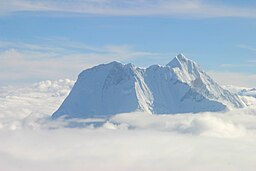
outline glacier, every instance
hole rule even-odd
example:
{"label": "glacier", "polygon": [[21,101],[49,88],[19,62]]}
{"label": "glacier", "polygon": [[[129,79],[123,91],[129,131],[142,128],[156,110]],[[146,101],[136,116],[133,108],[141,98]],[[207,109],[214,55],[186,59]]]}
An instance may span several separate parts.
{"label": "glacier", "polygon": [[141,68],[131,64],[124,64],[115,61],[107,64],[102,64],[83,71],[79,75],[77,81],[69,94],[57,111],[53,113],[52,118],[55,119],[61,117],[72,118],[108,117],[120,113],[126,113],[140,111],[155,114],[197,113],[200,112],[214,112],[221,111],[233,108],[241,108],[247,106],[238,96],[223,88],[202,70],[200,66],[195,62],[187,58],[183,54],[179,54],[165,66],[157,65],[153,65],[147,68]]}

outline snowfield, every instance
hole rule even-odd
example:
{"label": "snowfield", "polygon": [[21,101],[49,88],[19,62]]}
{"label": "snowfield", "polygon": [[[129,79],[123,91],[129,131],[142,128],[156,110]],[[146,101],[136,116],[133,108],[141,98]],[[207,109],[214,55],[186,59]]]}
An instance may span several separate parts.
{"label": "snowfield", "polygon": [[50,121],[50,116],[58,107],[67,95],[75,81],[66,79],[55,81],[44,81],[28,87],[4,87],[0,89],[0,170],[13,171],[82,171],[86,170],[101,171],[117,171],[144,170],[151,171],[155,170],[168,171],[214,171],[218,170],[233,171],[254,171],[256,167],[256,105],[254,97],[244,97],[251,106],[220,113],[177,114],[173,115],[154,115],[142,112],[118,114],[106,119],[75,119],[64,121],[60,119]]}

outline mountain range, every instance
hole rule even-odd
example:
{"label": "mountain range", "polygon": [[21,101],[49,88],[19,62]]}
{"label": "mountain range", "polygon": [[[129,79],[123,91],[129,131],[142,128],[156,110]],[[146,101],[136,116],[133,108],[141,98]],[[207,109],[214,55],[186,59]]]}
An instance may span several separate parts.
{"label": "mountain range", "polygon": [[141,111],[153,114],[166,114],[187,113],[210,112],[221,111],[233,108],[240,108],[245,107],[245,103],[236,95],[223,88],[208,75],[201,68],[197,63],[187,58],[183,54],[179,54],[165,66],[157,65],[153,65],[146,68],[141,68],[131,64],[124,64],[115,61],[107,64],[102,64],[83,71],[79,75],[77,81],[69,94],[57,111],[52,116],[53,119],[63,116],[70,118],[79,118],[106,117],[120,113],[127,113],[137,111]]}

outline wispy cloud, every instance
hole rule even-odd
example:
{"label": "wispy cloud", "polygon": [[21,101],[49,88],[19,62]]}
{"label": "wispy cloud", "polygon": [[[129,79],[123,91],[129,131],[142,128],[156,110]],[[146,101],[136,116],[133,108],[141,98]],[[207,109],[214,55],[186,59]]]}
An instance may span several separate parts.
{"label": "wispy cloud", "polygon": [[237,47],[251,51],[252,51],[256,52],[256,47],[255,47],[248,45],[244,44],[241,44],[237,45]]}
{"label": "wispy cloud", "polygon": [[237,68],[235,69],[239,68],[241,69],[242,68],[252,68],[256,67],[256,60],[249,60],[247,61],[243,62],[245,63],[234,64],[236,63],[225,63],[220,65],[220,66],[222,69],[226,69]]}
{"label": "wispy cloud", "polygon": [[125,16],[165,16],[198,17],[256,17],[256,11],[254,7],[248,6],[246,7],[232,6],[222,3],[214,3],[214,1],[196,0],[132,0],[134,1],[124,0],[121,1],[117,0],[81,0],[65,1],[57,0],[53,1],[47,0],[36,0],[38,1],[30,0],[10,0],[1,2],[0,10],[2,14],[6,14],[16,12],[47,12],[70,13],[100,15]]}
{"label": "wispy cloud", "polygon": [[79,72],[89,67],[102,63],[107,63],[115,60],[123,62],[131,62],[139,58],[154,58],[158,59],[159,57],[168,55],[170,54],[163,54],[145,51],[137,51],[132,46],[126,45],[115,45],[93,46],[78,42],[74,42],[66,39],[47,39],[46,43],[42,40],[40,44],[23,42],[12,42],[0,41],[0,74],[1,84],[4,85],[31,82],[40,80],[64,78],[70,78],[75,79]]}
{"label": "wispy cloud", "polygon": [[[242,63],[236,64],[238,63],[225,63],[220,65],[221,68],[227,68],[225,69],[232,68],[247,68],[256,67],[256,59],[255,61],[253,57],[250,58],[254,60],[249,60],[245,61]],[[238,48],[240,48],[248,51],[249,52],[254,52],[252,53],[256,52],[256,47],[250,46],[252,45],[243,44],[239,44],[235,46]]]}
{"label": "wispy cloud", "polygon": [[223,85],[232,85],[246,87],[256,87],[256,74],[243,73],[237,72],[227,72],[213,71],[209,71],[208,74],[215,80],[219,83]]}
{"label": "wispy cloud", "polygon": [[256,67],[256,61],[255,60],[251,60],[249,61],[245,62],[247,63],[239,64],[227,64],[229,63],[225,64],[221,64],[220,67],[224,69],[237,68],[251,68]]}

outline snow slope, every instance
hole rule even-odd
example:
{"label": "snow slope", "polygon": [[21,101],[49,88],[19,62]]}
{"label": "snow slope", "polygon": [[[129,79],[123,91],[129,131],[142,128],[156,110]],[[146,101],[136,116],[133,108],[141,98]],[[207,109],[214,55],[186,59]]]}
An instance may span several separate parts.
{"label": "snow slope", "polygon": [[163,113],[168,114],[193,112],[194,113],[208,111],[221,111],[230,108],[240,108],[246,106],[239,98],[239,97],[222,88],[203,71],[194,61],[187,59],[184,55],[180,54],[165,66],[154,65],[144,69],[135,66],[131,64],[124,65],[118,62],[112,62],[108,64],[103,64],[84,71],[79,75],[78,79],[70,93],[58,110],[53,114],[52,118],[57,118],[65,115],[66,117],[73,118],[104,117],[119,113],[124,113],[138,111],[144,111],[148,113],[162,114]]}

